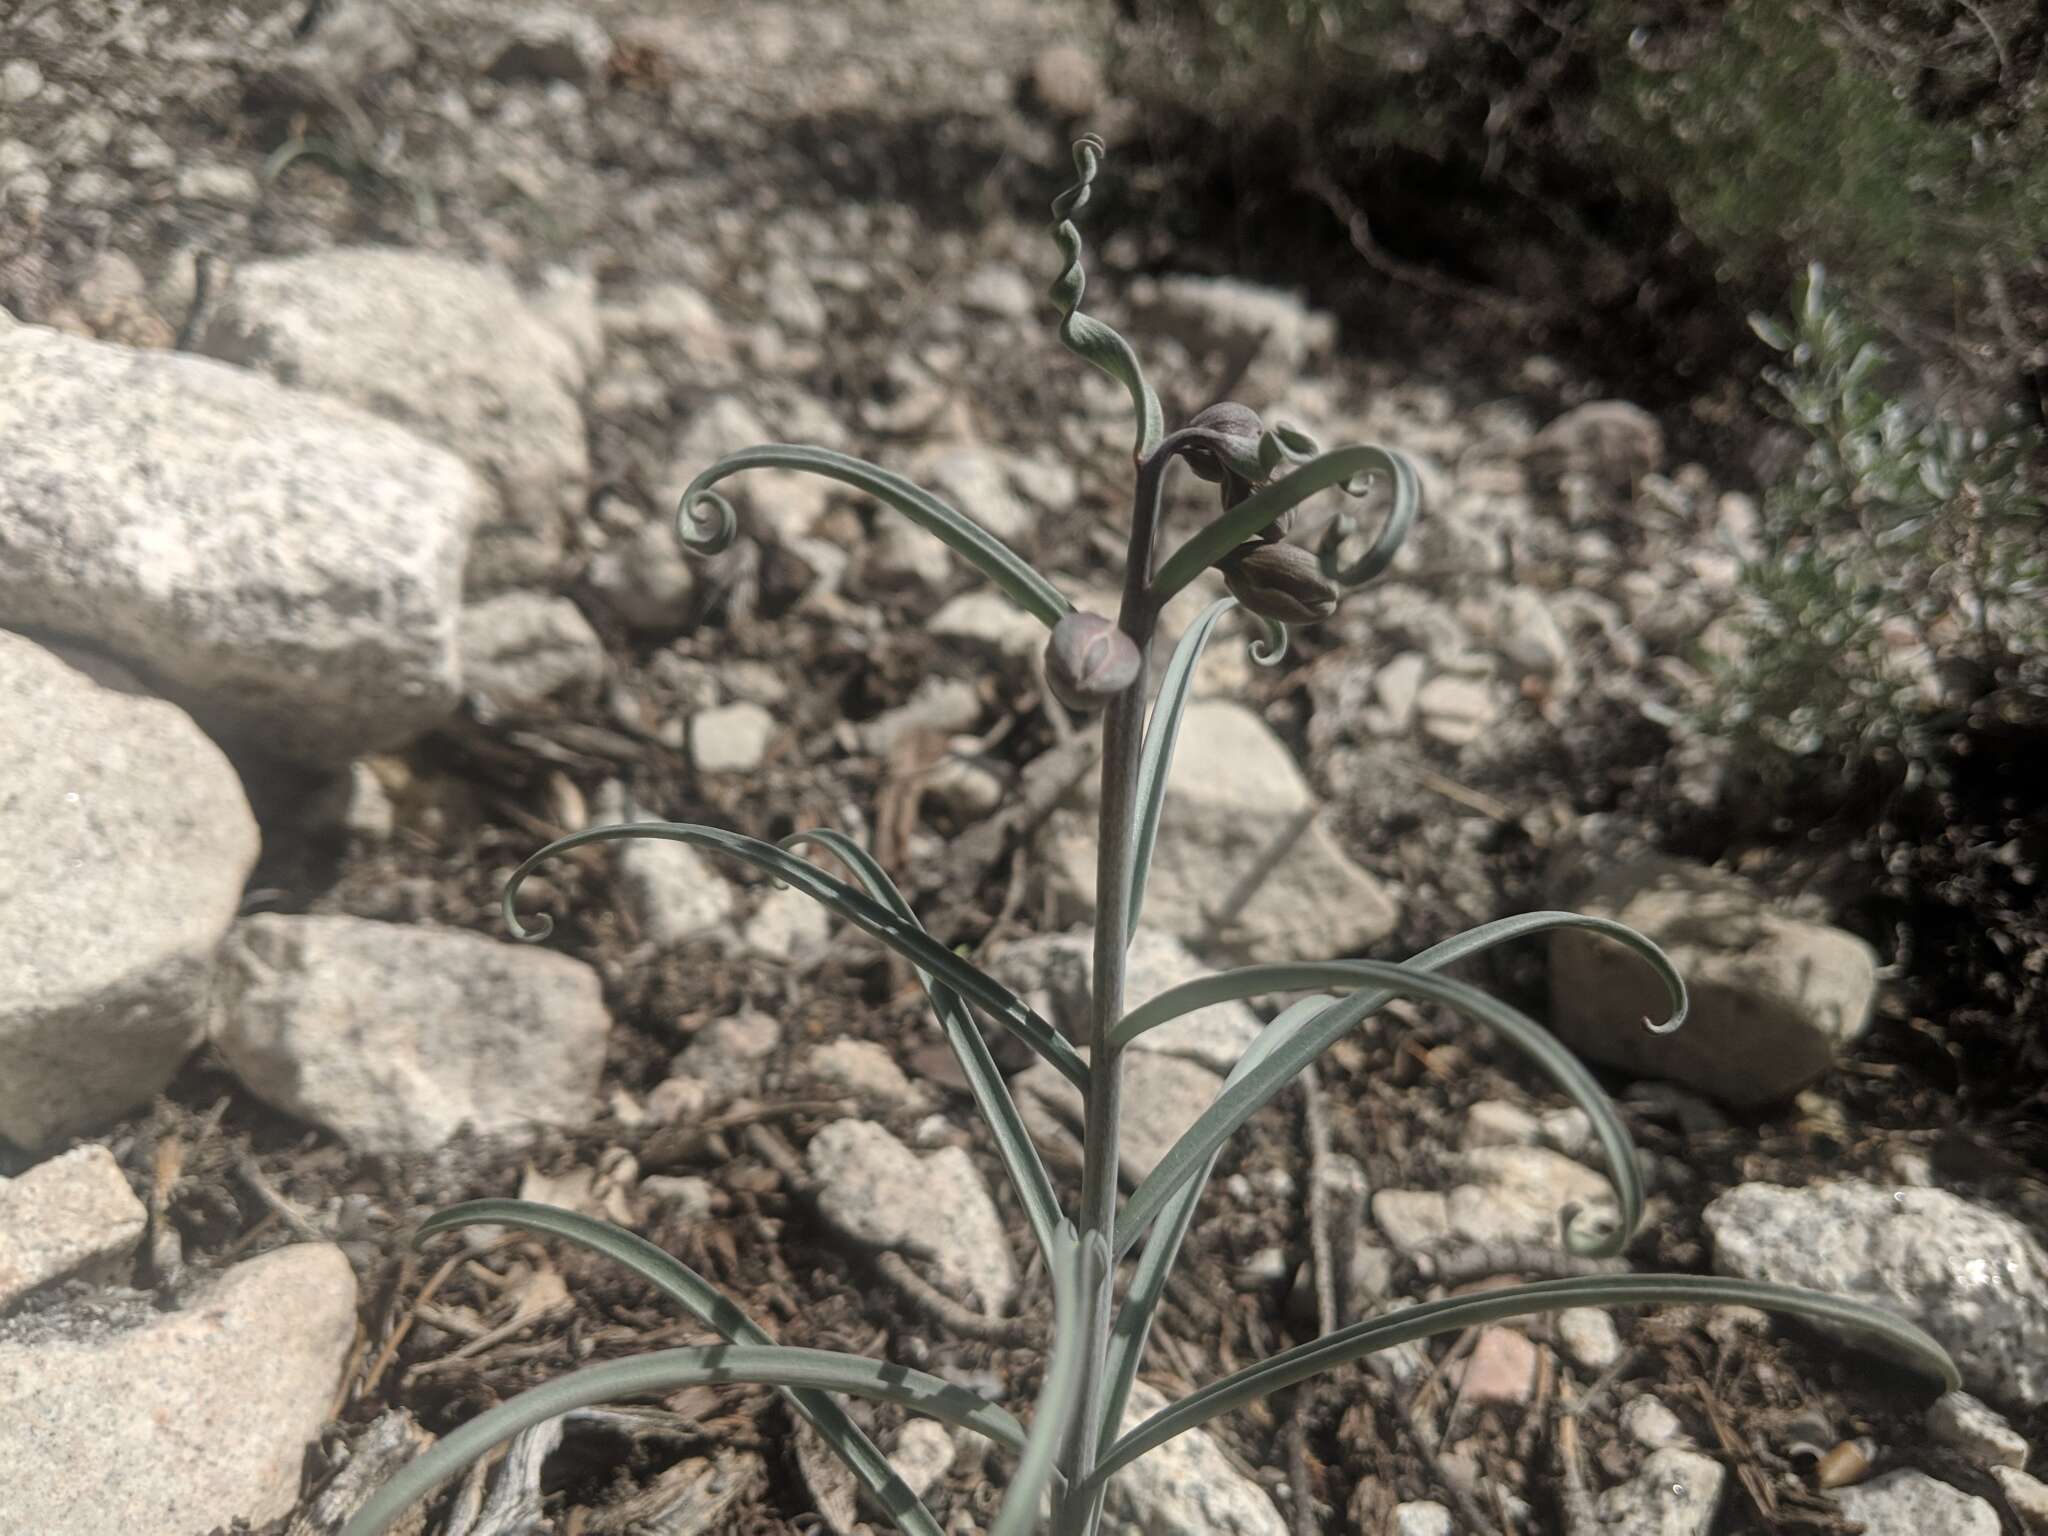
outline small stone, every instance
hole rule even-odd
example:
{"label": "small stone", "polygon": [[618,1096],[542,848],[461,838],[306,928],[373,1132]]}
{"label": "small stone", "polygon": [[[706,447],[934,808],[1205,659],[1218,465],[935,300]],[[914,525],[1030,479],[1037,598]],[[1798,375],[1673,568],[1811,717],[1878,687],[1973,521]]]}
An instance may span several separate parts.
{"label": "small stone", "polygon": [[652,942],[665,948],[722,927],[731,917],[736,903],[733,889],[704,854],[689,845],[656,838],[631,838],[615,844],[616,869],[641,932]]}
{"label": "small stone", "polygon": [[1590,1372],[1602,1372],[1621,1358],[1623,1348],[1616,1326],[1607,1312],[1599,1308],[1569,1308],[1557,1314],[1555,1321],[1559,1342],[1577,1365]]}
{"label": "small stone", "polygon": [[704,1108],[714,1109],[759,1092],[768,1066],[781,1047],[782,1032],[779,1023],[769,1014],[753,1012],[720,1018],[705,1026],[673,1060],[674,1073],[702,1085],[706,1095]]}
{"label": "small stone", "polygon": [[1454,1536],[1455,1524],[1452,1513],[1448,1507],[1435,1501],[1423,1500],[1400,1503],[1393,1510],[1393,1536]]}
{"label": "small stone", "polygon": [[930,633],[947,639],[976,641],[1007,657],[1035,657],[1045,644],[1046,631],[1042,624],[999,593],[977,588],[950,599],[932,617],[926,627]]}
{"label": "small stone", "polygon": [[2030,1451],[2026,1440],[1992,1409],[1969,1393],[1959,1391],[1945,1393],[1928,1407],[1924,1421],[1933,1440],[1952,1447],[1981,1467],[2002,1466],[2024,1468]]}
{"label": "small stone", "polygon": [[638,1188],[640,1193],[651,1200],[674,1219],[689,1224],[709,1220],[714,1213],[719,1199],[715,1186],[704,1177],[687,1175],[679,1176],[657,1175],[641,1179]]}
{"label": "small stone", "polygon": [[415,1152],[441,1147],[466,1126],[485,1135],[524,1136],[540,1124],[576,1125],[593,1116],[610,1025],[597,972],[572,957],[458,931],[429,929],[341,916],[258,915],[238,923],[223,950],[214,1041],[246,1088],[280,1110],[326,1126],[360,1151]]}
{"label": "small stone", "polygon": [[748,950],[790,963],[819,954],[830,941],[831,913],[810,896],[793,888],[786,887],[769,892],[746,925],[741,938]]}
{"label": "small stone", "polygon": [[1996,1465],[1988,1469],[2029,1536],[2048,1536],[2048,1484],[2015,1467],[2003,1465]]}
{"label": "small stone", "polygon": [[952,1433],[943,1425],[931,1419],[913,1418],[898,1433],[894,1450],[889,1455],[890,1466],[909,1488],[913,1495],[922,1498],[951,1468],[958,1452]]}
{"label": "small stone", "polygon": [[0,105],[21,105],[33,99],[42,90],[44,78],[40,67],[32,60],[17,58],[0,67]]}
{"label": "small stone", "polygon": [[38,1164],[13,1179],[0,1179],[0,1314],[36,1288],[76,1275],[91,1275],[121,1264],[132,1255],[148,1217],[107,1149],[89,1144]]}
{"label": "small stone", "polygon": [[[236,772],[217,747],[174,705],[142,695],[115,669],[81,653],[65,657],[12,633],[0,635],[0,845],[7,849],[7,874],[0,887],[0,1087],[0,1136],[31,1149],[106,1122],[161,1090],[202,1035],[215,952],[231,923],[259,849],[258,830]],[[6,543],[5,489],[0,487],[0,546]]]}
{"label": "small stone", "polygon": [[177,178],[177,195],[187,202],[209,203],[224,207],[243,210],[256,208],[262,199],[261,184],[253,171],[245,167],[212,162],[202,162],[184,168]]}
{"label": "small stone", "polygon": [[1653,1396],[1645,1394],[1631,1399],[1622,1408],[1619,1418],[1621,1430],[1639,1445],[1649,1450],[1690,1443],[1679,1418],[1663,1403]]}
{"label": "small stone", "polygon": [[[1215,1098],[1223,1083],[1222,1076],[1196,1061],[1133,1048],[1125,1057],[1124,1112],[1119,1164],[1124,1177],[1134,1182],[1144,1179]],[[1038,1062],[1013,1081],[1013,1089],[1042,1103],[1071,1128],[1078,1130],[1083,1121],[1080,1091],[1046,1062]]]}
{"label": "small stone", "polygon": [[680,630],[689,618],[689,601],[695,585],[695,574],[671,525],[657,519],[605,547],[592,559],[586,577],[612,613],[634,630],[655,632]]}
{"label": "small stone", "polygon": [[327,1420],[340,1374],[356,1336],[356,1281],[343,1251],[326,1243],[283,1247],[236,1265],[174,1312],[104,1303],[0,1323],[0,1439],[8,1455],[7,1529],[42,1536],[101,1536],[112,1531],[188,1536],[244,1521],[259,1528],[288,1515],[297,1503],[306,1451]]}
{"label": "small stone", "polygon": [[1099,110],[1105,95],[1105,85],[1101,67],[1091,54],[1072,44],[1058,44],[1042,50],[1033,61],[1031,75],[1033,87],[1039,101],[1051,112],[1062,118],[1078,120]]}
{"label": "small stone", "polygon": [[707,1085],[692,1076],[671,1076],[656,1086],[647,1096],[645,1111],[647,1118],[658,1124],[688,1124],[710,1111],[711,1093]]}
{"label": "small stone", "polygon": [[[1472,1184],[1453,1191],[1450,1197],[1451,1219],[1462,1235],[1479,1242],[1557,1240],[1565,1211],[1576,1207],[1581,1230],[1610,1229],[1620,1216],[1607,1178],[1555,1152],[1535,1147],[1484,1147],[1461,1153],[1459,1162]],[[1492,1198],[1485,1203],[1459,1198],[1473,1188]],[[1485,1216],[1476,1215],[1483,1205]]]}
{"label": "small stone", "polygon": [[1446,745],[1460,747],[1475,741],[1498,716],[1500,706],[1490,685],[1484,680],[1445,674],[1433,679],[1419,690],[1415,700],[1425,734]]}
{"label": "small stone", "polygon": [[1462,1397],[1477,1405],[1491,1402],[1513,1404],[1526,1402],[1533,1392],[1539,1365],[1539,1348],[1517,1330],[1496,1326],[1482,1327],[1460,1373]]}
{"label": "small stone", "polygon": [[1719,1462],[1693,1451],[1668,1446],[1652,1451],[1633,1480],[1602,1493],[1594,1503],[1601,1530],[1614,1536],[1704,1536],[1712,1525],[1721,1497],[1726,1474]]}
{"label": "small stone", "polygon": [[944,1288],[974,1299],[986,1312],[999,1313],[1013,1300],[1018,1281],[997,1208],[966,1150],[950,1146],[921,1158],[879,1125],[847,1118],[825,1126],[806,1148],[806,1164],[819,1185],[819,1212],[829,1225],[855,1241],[900,1251],[930,1267]]}
{"label": "small stone", "polygon": [[602,643],[574,603],[565,598],[514,590],[463,608],[460,636],[466,686],[500,706],[512,708],[534,704],[566,691],[594,689],[603,677],[605,659]]}
{"label": "small stone", "polygon": [[1664,458],[1663,430],[1653,415],[1626,401],[1602,400],[1579,405],[1553,420],[1530,440],[1522,454],[1534,482],[1548,486],[1568,475],[1586,476],[1616,495],[1627,496],[1638,480],[1660,468]]}
{"label": "small stone", "polygon": [[764,281],[766,312],[788,337],[814,338],[823,334],[830,323],[830,314],[817,290],[800,266],[787,260],[778,260],[771,264]]}
{"label": "small stone", "polygon": [[971,727],[980,717],[984,706],[976,686],[963,678],[930,677],[923,681],[909,700],[856,727],[861,749],[875,756],[886,756],[904,737],[913,733],[955,733]]}
{"label": "small stone", "polygon": [[1890,1189],[1857,1181],[1841,1181],[1794,1189],[1753,1182],[1735,1187],[1706,1207],[1703,1221],[1713,1240],[1715,1269],[1722,1274],[1799,1286],[1883,1307],[1920,1325],[1951,1353],[1972,1391],[2032,1408],[2048,1402],[2048,1250],[2015,1218],[1936,1189]]}
{"label": "small stone", "polygon": [[1428,669],[1428,659],[1420,653],[1411,651],[1399,654],[1375,670],[1372,683],[1381,716],[1380,734],[1397,735],[1406,731],[1413,720],[1423,681]]}
{"label": "small stone", "polygon": [[1997,1513],[1988,1501],[1965,1493],[1918,1470],[1900,1469],[1859,1485],[1837,1490],[1833,1494],[1842,1516],[1863,1526],[1864,1536],[1999,1536],[2002,1527]]}
{"label": "small stone", "polygon": [[1255,1251],[1237,1267],[1234,1277],[1235,1286],[1241,1291],[1257,1291],[1277,1288],[1289,1279],[1293,1268],[1284,1249],[1276,1246],[1266,1246]]}
{"label": "small stone", "polygon": [[1014,546],[1028,538],[1036,524],[1036,515],[1013,493],[1010,467],[992,451],[974,444],[944,444],[925,450],[912,460],[908,476],[1003,541]]}
{"label": "small stone", "polygon": [[1583,1054],[1640,1076],[1669,1079],[1743,1109],[1780,1101],[1820,1077],[1867,1026],[1877,985],[1877,956],[1866,942],[1838,929],[1781,914],[1739,879],[1682,860],[1647,854],[1603,868],[1590,881],[1558,881],[1551,895],[1560,907],[1618,920],[1662,945],[1689,985],[1691,1006],[1686,1026],[1669,1035],[1651,1035],[1642,1022],[1663,1020],[1670,1008],[1662,985],[1639,959],[1606,938],[1562,929],[1550,936],[1552,1026],[1565,1043]]}
{"label": "small stone", "polygon": [[913,1106],[923,1101],[923,1095],[884,1046],[871,1041],[841,1038],[813,1048],[804,1059],[803,1072],[827,1092],[842,1094],[897,1108]]}
{"label": "small stone", "polygon": [[613,46],[603,27],[585,13],[565,5],[527,3],[511,13],[514,19],[508,30],[490,42],[485,69],[493,78],[503,80],[560,80],[585,89],[602,85]]}
{"label": "small stone", "polygon": [[1451,1232],[1447,1198],[1442,1192],[1383,1189],[1373,1193],[1370,1204],[1374,1222],[1396,1249],[1405,1254],[1423,1252],[1441,1245]]}
{"label": "small stone", "polygon": [[[1206,1431],[1198,1429],[1176,1437],[1131,1464],[1111,1481],[1109,1508],[1139,1536],[1287,1536],[1288,1526],[1263,1488],[1240,1472]],[[1132,1385],[1121,1427],[1125,1433],[1167,1406],[1167,1398],[1141,1379]]]}
{"label": "small stone", "polygon": [[1570,647],[1560,626],[1538,593],[1526,587],[1510,587],[1500,596],[1493,618],[1494,644],[1499,653],[1523,673],[1553,679],[1567,673],[1570,667]]}
{"label": "small stone", "polygon": [[1031,282],[1016,267],[1004,264],[987,264],[972,271],[961,285],[960,296],[963,306],[970,311],[1002,318],[1020,320],[1029,318],[1041,301],[1039,293]]}
{"label": "small stone", "polygon": [[1466,1149],[1493,1146],[1535,1145],[1540,1139],[1540,1125],[1535,1115],[1515,1104],[1498,1100],[1478,1101],[1468,1110],[1460,1143]]}
{"label": "small stone", "polygon": [[690,745],[693,762],[701,773],[748,773],[760,768],[775,730],[775,718],[757,704],[738,702],[698,713],[690,722]]}

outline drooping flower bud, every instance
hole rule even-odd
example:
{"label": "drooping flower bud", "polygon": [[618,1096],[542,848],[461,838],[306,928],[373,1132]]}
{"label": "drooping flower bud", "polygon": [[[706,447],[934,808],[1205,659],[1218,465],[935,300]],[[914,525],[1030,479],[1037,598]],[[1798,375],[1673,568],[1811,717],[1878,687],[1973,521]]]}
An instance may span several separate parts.
{"label": "drooping flower bud", "polygon": [[1081,713],[1093,712],[1133,685],[1140,669],[1140,655],[1132,639],[1108,619],[1096,614],[1076,611],[1062,618],[1052,632],[1045,654],[1045,673],[1054,695],[1066,706]]}
{"label": "drooping flower bud", "polygon": [[1202,445],[1188,448],[1183,455],[1190,470],[1200,478],[1211,483],[1224,483],[1229,476],[1251,483],[1264,478],[1259,456],[1260,439],[1265,429],[1260,417],[1248,407],[1234,402],[1220,402],[1203,409],[1188,422],[1187,430],[1202,432],[1208,440]]}
{"label": "drooping flower bud", "polygon": [[1341,592],[1337,583],[1324,573],[1315,554],[1297,544],[1259,542],[1243,545],[1219,563],[1228,591],[1253,614],[1291,624],[1308,624],[1326,619],[1335,611]]}

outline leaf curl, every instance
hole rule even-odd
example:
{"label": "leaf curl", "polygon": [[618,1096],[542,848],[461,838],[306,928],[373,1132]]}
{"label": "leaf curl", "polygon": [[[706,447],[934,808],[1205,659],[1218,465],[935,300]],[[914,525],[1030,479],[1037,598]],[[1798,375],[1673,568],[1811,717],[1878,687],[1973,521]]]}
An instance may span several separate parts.
{"label": "leaf curl", "polygon": [[537,866],[575,848],[602,842],[639,838],[682,842],[746,862],[808,895],[935,976],[1020,1037],[1085,1094],[1088,1066],[1054,1027],[1007,988],[930,937],[920,926],[774,844],[714,827],[688,823],[636,822],[593,827],[558,839],[529,856],[508,878],[501,905],[507,929],[520,940],[540,941],[552,931],[552,919],[541,913],[531,930],[521,923],[514,906],[519,888]]}
{"label": "leaf curl", "polygon": [[1289,1031],[1252,1073],[1223,1089],[1134,1191],[1119,1219],[1115,1251],[1125,1254],[1178,1186],[1302,1068],[1393,997],[1408,996],[1443,1003],[1495,1030],[1522,1051],[1589,1115],[1608,1162],[1623,1220],[1605,1239],[1585,1239],[1566,1220],[1565,1243],[1576,1253],[1605,1256],[1621,1250],[1639,1218],[1643,1191],[1632,1143],[1605,1093],[1578,1059],[1533,1019],[1476,987],[1433,974],[1436,970],[1478,950],[1548,929],[1570,927],[1599,932],[1628,946],[1647,961],[1665,983],[1674,1011],[1662,1029],[1678,1028],[1686,1011],[1685,983],[1656,944],[1620,923],[1569,913],[1532,913],[1489,924],[1432,947],[1401,963],[1342,961],[1247,966],[1175,987],[1127,1014],[1111,1033],[1112,1048],[1123,1048],[1148,1029],[1200,1006],[1267,993],[1368,983]]}
{"label": "leaf curl", "polygon": [[1110,1447],[1092,1472],[1075,1486],[1080,1497],[1150,1450],[1216,1416],[1336,1366],[1400,1344],[1509,1317],[1586,1306],[1699,1303],[1745,1305],[1799,1316],[1856,1332],[1953,1391],[1961,1386],[1959,1371],[1945,1349],[1919,1327],[1879,1308],[1818,1292],[1761,1282],[1697,1275],[1599,1276],[1556,1279],[1426,1303],[1350,1326],[1236,1372],[1167,1406]]}
{"label": "leaf curl", "polygon": [[677,502],[676,531],[686,550],[699,555],[714,555],[729,547],[737,533],[737,516],[730,502],[711,487],[725,479],[750,469],[773,468],[817,475],[853,487],[890,506],[946,544],[1020,606],[1050,629],[1074,607],[1049,579],[974,520],[906,478],[868,462],[819,447],[769,443],[723,457],[694,477]]}
{"label": "leaf curl", "polygon": [[1161,606],[1216,562],[1287,512],[1320,491],[1343,485],[1361,475],[1383,473],[1390,478],[1391,501],[1381,529],[1367,554],[1348,568],[1327,570],[1341,585],[1356,585],[1382,572],[1398,551],[1420,508],[1420,483],[1412,463],[1400,452],[1372,445],[1355,445],[1332,450],[1305,461],[1283,478],[1275,480],[1226,511],[1180,546],[1162,565],[1149,589],[1154,607]]}
{"label": "leaf curl", "polygon": [[1165,432],[1160,402],[1146,379],[1134,349],[1114,328],[1081,312],[1086,289],[1080,232],[1071,217],[1087,205],[1105,148],[1100,137],[1088,133],[1073,145],[1073,160],[1078,180],[1054,199],[1052,237],[1064,261],[1048,292],[1062,314],[1058,335],[1068,349],[1125,387],[1131,398],[1136,418],[1134,458],[1142,459],[1150,454]]}
{"label": "leaf curl", "polygon": [[[482,1199],[442,1209],[423,1222],[413,1238],[417,1245],[436,1235],[477,1224],[499,1224],[558,1237],[602,1255],[639,1276],[729,1343],[770,1348],[776,1342],[739,1307],[697,1272],[651,1242],[618,1226],[554,1206],[514,1199]],[[794,1407],[808,1419],[907,1536],[941,1536],[938,1523],[881,1452],[835,1399],[816,1389],[797,1386],[781,1389]]]}

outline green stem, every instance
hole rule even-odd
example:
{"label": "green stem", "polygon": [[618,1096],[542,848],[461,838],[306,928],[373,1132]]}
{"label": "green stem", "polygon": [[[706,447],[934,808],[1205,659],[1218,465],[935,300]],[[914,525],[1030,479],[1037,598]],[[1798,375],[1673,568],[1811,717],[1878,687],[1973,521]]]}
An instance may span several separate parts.
{"label": "green stem", "polygon": [[[1156,609],[1150,591],[1164,472],[1174,453],[1170,441],[1140,461],[1119,625],[1137,646],[1141,661],[1138,679],[1111,703],[1105,714],[1098,841],[1097,892],[1080,1226],[1083,1242],[1099,1234],[1106,1244],[1114,1240],[1119,1182],[1122,1051],[1112,1037],[1123,1012],[1138,786]],[[1114,1265],[1103,1272],[1086,1301],[1081,1323],[1087,1334],[1086,1375],[1061,1464],[1071,1486],[1091,1471],[1105,1435],[1101,1417],[1114,1308]],[[1092,1536],[1102,1511],[1100,1490],[1089,1500],[1063,1499],[1054,1517],[1057,1536]]]}

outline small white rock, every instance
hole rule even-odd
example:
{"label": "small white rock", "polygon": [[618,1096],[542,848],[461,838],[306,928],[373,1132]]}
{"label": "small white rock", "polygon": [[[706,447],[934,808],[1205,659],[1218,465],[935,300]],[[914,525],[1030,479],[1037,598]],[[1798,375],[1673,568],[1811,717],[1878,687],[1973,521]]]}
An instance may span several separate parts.
{"label": "small white rock", "polygon": [[37,1287],[75,1275],[93,1273],[120,1263],[132,1254],[148,1217],[109,1151],[101,1146],[87,1144],[36,1165],[13,1179],[0,1179],[0,1313]]}
{"label": "small white rock", "polygon": [[690,743],[693,760],[699,771],[707,773],[749,773],[760,767],[775,729],[774,717],[758,705],[740,701],[696,714],[690,725]]}
{"label": "small white rock", "polygon": [[803,1072],[829,1092],[843,1094],[894,1107],[905,1107],[917,1104],[923,1096],[884,1046],[868,1040],[837,1039],[813,1048],[804,1059]]}
{"label": "small white rock", "polygon": [[566,598],[527,591],[510,591],[463,608],[459,641],[466,687],[505,707],[531,705],[570,689],[589,690],[602,679],[606,659],[600,640],[575,604]]}
{"label": "small white rock", "polygon": [[252,209],[261,202],[261,186],[254,172],[245,167],[211,162],[203,162],[186,167],[177,178],[177,194],[184,201],[208,203],[235,209]]}
{"label": "small white rock", "polygon": [[1666,1446],[1650,1453],[1635,1478],[1600,1495],[1595,1504],[1601,1530],[1616,1536],[1704,1536],[1714,1521],[1726,1475],[1719,1462],[1693,1451]]}
{"label": "small white rock", "polygon": [[1393,1511],[1393,1536],[1453,1536],[1455,1526],[1452,1513],[1448,1507],[1435,1501],[1423,1500],[1400,1503]]}
{"label": "small white rock", "polygon": [[921,1497],[951,1469],[957,1453],[956,1441],[945,1426],[930,1419],[914,1418],[905,1424],[897,1436],[895,1448],[889,1455],[889,1464],[915,1495]]}
{"label": "small white rock", "polygon": [[1555,1321],[1559,1340],[1576,1364],[1593,1373],[1604,1370],[1621,1357],[1623,1347],[1614,1322],[1605,1310],[1595,1307],[1565,1309],[1558,1314]]}
{"label": "small white rock", "polygon": [[1621,1429],[1639,1445],[1651,1450],[1669,1446],[1690,1444],[1689,1440],[1677,1415],[1656,1397],[1646,1394],[1630,1399],[1622,1408],[1619,1418]]}
{"label": "small white rock", "polygon": [[679,1176],[655,1175],[641,1180],[638,1187],[640,1193],[671,1213],[675,1218],[688,1223],[708,1220],[714,1212],[716,1201],[716,1190],[709,1180],[698,1176]]}
{"label": "small white rock", "polygon": [[734,891],[704,854],[686,844],[649,838],[624,839],[615,845],[616,870],[644,935],[664,948],[720,927],[731,917],[735,902]]}
{"label": "small white rock", "polygon": [[[1197,1429],[1173,1439],[1130,1465],[1111,1482],[1110,1511],[1121,1513],[1137,1536],[1286,1536],[1288,1527],[1263,1489],[1239,1471],[1206,1431]],[[1141,1380],[1132,1386],[1122,1426],[1126,1432],[1167,1405],[1163,1395]]]}
{"label": "small white rock", "polygon": [[1977,1465],[2024,1468],[2029,1454],[2028,1442],[1997,1413],[1970,1393],[1958,1391],[1945,1393],[1928,1407],[1924,1421],[1933,1440],[1955,1448]]}
{"label": "small white rock", "polygon": [[1414,1253],[1436,1246],[1449,1236],[1451,1229],[1447,1198],[1442,1192],[1384,1189],[1374,1192],[1370,1203],[1374,1221],[1393,1246],[1403,1253]]}
{"label": "small white rock", "polygon": [[1484,1100],[1476,1103],[1468,1110],[1461,1137],[1461,1145],[1468,1149],[1480,1147],[1534,1145],[1541,1139],[1541,1128],[1536,1116],[1517,1105],[1504,1100]]}
{"label": "small white rock", "polygon": [[1918,1470],[1901,1469],[1852,1487],[1833,1491],[1842,1515],[1864,1527],[1864,1536],[1999,1536],[2002,1522],[1988,1501],[1965,1493]]}
{"label": "small white rock", "polygon": [[2029,1536],[2048,1536],[2048,1484],[2015,1467],[1998,1465],[1990,1468],[1991,1475],[1998,1484]]}
{"label": "small white rock", "polygon": [[717,1019],[703,1027],[675,1057],[671,1066],[678,1077],[702,1084],[706,1094],[706,1107],[716,1108],[759,1092],[769,1062],[780,1048],[783,1033],[775,1017],[761,1012],[748,1012]]}
{"label": "small white rock", "polygon": [[1499,714],[1499,705],[1489,684],[1483,680],[1453,675],[1444,675],[1433,679],[1419,690],[1416,701],[1425,733],[1441,743],[1452,746],[1463,746],[1477,739]]}
{"label": "small white rock", "polygon": [[831,920],[828,910],[806,894],[789,886],[769,892],[743,930],[743,943],[750,950],[788,963],[804,959],[821,951],[829,941]]}

